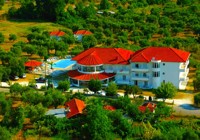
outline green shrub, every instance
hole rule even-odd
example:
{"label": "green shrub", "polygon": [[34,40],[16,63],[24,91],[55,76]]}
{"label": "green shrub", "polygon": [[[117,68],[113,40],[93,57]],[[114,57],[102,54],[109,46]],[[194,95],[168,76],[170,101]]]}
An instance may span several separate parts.
{"label": "green shrub", "polygon": [[199,93],[195,95],[194,98],[194,102],[196,106],[200,106],[200,93]]}

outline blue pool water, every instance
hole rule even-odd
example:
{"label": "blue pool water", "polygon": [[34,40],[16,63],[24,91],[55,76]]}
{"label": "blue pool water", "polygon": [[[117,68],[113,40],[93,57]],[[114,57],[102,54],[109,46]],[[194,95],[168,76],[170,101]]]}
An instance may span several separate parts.
{"label": "blue pool water", "polygon": [[55,68],[65,68],[71,65],[76,63],[77,62],[70,59],[63,59],[61,60],[60,60],[54,63],[52,67]]}

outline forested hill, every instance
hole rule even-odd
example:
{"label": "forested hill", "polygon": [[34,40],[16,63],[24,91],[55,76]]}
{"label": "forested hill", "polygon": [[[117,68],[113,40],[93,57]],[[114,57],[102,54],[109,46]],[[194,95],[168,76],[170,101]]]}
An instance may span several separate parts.
{"label": "forested hill", "polygon": [[[65,26],[74,31],[81,29],[86,29],[92,32],[94,34],[84,39],[88,40],[87,44],[83,44],[84,49],[95,46],[112,47],[121,47],[134,50],[140,49],[141,47],[154,46],[166,46],[184,49],[188,51],[198,53],[200,40],[199,34],[200,34],[200,0],[44,0],[21,0],[21,7],[18,9],[14,7],[10,8],[8,14],[10,18],[32,20],[36,19],[56,22]],[[199,59],[198,55],[194,55],[195,59]]]}

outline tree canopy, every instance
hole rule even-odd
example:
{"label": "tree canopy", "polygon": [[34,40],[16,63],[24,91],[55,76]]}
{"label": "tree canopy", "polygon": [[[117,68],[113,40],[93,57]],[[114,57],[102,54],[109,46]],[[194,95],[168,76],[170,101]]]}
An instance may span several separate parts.
{"label": "tree canopy", "polygon": [[177,91],[176,87],[171,83],[169,82],[165,83],[161,83],[161,84],[158,88],[153,90],[153,92],[157,98],[163,98],[164,102],[167,98],[172,98],[176,95]]}

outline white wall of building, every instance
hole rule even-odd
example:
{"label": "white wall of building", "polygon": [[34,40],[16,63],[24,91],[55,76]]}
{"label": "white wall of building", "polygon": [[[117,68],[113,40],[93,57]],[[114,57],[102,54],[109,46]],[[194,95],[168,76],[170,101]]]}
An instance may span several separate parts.
{"label": "white wall of building", "polygon": [[179,88],[179,78],[180,68],[179,70],[180,63],[165,62],[161,62],[161,66],[160,70],[161,76],[160,82],[169,82],[174,83],[172,84],[178,88]]}
{"label": "white wall of building", "polygon": [[[116,73],[115,80],[117,84],[124,84],[137,85],[142,88],[155,88],[159,87],[162,82],[170,82],[174,84],[177,88],[180,88],[180,72],[186,72],[189,61],[184,69],[179,67],[183,63],[167,62],[163,62],[154,60],[152,61],[148,63],[142,63],[136,62],[138,63],[133,63],[126,65],[115,65],[109,64],[103,65],[104,71],[108,73]],[[158,63],[159,65],[159,67],[154,68],[153,63]],[[159,75],[155,75],[155,73],[157,74]]]}

